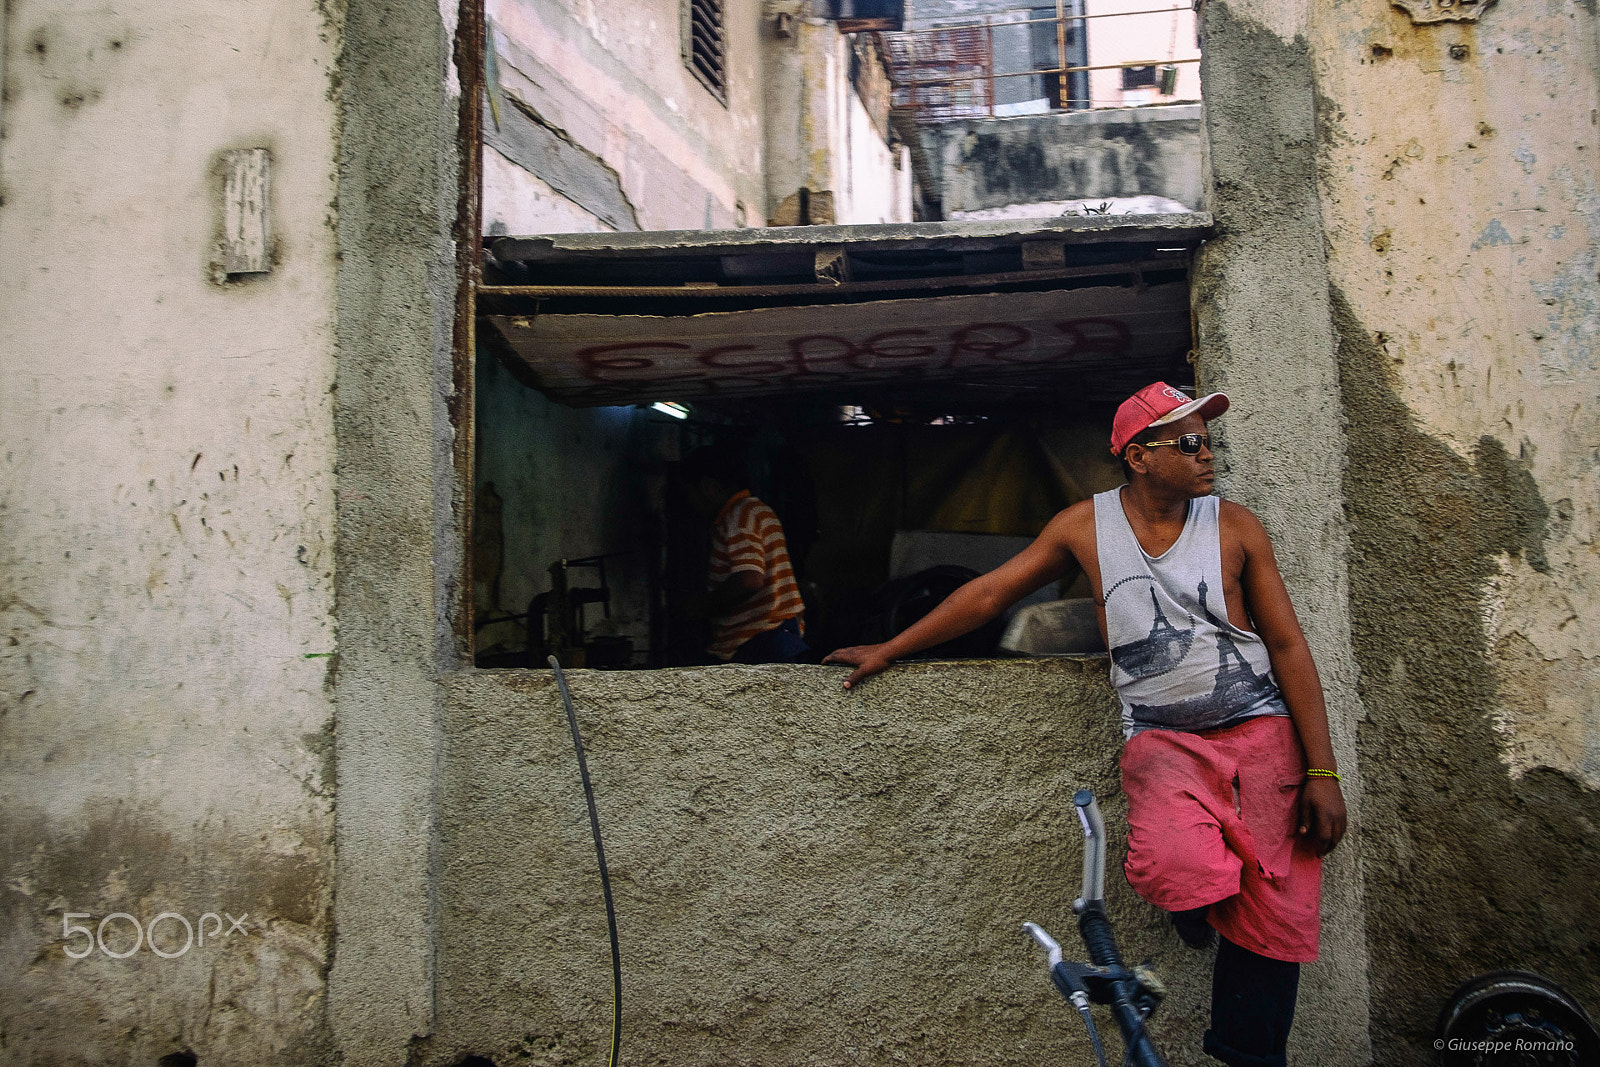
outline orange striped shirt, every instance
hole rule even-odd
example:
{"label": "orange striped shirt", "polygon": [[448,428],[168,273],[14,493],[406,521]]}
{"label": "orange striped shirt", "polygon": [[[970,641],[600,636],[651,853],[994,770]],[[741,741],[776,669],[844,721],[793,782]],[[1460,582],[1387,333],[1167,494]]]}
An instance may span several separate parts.
{"label": "orange striped shirt", "polygon": [[745,490],[728,499],[715,520],[708,576],[710,588],[715,588],[736,572],[757,571],[765,578],[762,588],[727,614],[711,618],[713,630],[709,652],[718,659],[728,660],[743,642],[803,614],[804,606],[794,575],[782,526],[773,510]]}

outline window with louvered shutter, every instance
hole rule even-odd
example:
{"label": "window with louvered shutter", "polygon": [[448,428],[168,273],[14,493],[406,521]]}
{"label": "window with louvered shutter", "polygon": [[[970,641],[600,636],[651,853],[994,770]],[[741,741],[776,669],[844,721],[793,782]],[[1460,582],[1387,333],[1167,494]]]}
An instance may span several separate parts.
{"label": "window with louvered shutter", "polygon": [[726,39],[723,0],[685,0],[683,55],[685,63],[698,80],[721,102],[726,103]]}

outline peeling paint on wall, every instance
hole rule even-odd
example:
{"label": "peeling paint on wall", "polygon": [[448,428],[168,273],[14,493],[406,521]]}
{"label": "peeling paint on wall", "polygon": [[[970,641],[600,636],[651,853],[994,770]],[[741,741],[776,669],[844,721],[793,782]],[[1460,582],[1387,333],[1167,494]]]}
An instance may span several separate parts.
{"label": "peeling paint on wall", "polygon": [[[1421,1059],[1431,1044],[1431,1023],[1449,990],[1477,973],[1507,967],[1538,970],[1563,983],[1586,1004],[1600,996],[1600,932],[1587,889],[1600,877],[1600,796],[1568,775],[1528,766],[1515,782],[1506,768],[1521,737],[1544,733],[1549,725],[1514,721],[1519,710],[1545,719],[1546,709],[1525,706],[1544,683],[1526,676],[1531,645],[1514,631],[1493,642],[1484,630],[1482,591],[1514,566],[1544,574],[1548,516],[1529,471],[1494,438],[1483,438],[1471,462],[1424,432],[1399,398],[1386,356],[1337,291],[1343,401],[1354,425],[1345,493],[1354,523],[1351,580],[1362,695],[1369,714],[1360,731],[1363,772],[1368,780],[1364,831],[1374,986],[1373,1049],[1380,1063]],[[1565,680],[1592,694],[1594,677],[1585,669]]]}
{"label": "peeling paint on wall", "polygon": [[1509,967],[1538,970],[1563,983],[1586,1005],[1600,1004],[1600,929],[1589,905],[1600,822],[1600,658],[1600,582],[1594,556],[1600,423],[1593,387],[1597,300],[1595,187],[1597,56],[1572,44],[1596,35],[1592,4],[1495,5],[1476,23],[1411,26],[1380,0],[1343,0],[1315,10],[1321,195],[1340,342],[1341,394],[1352,431],[1345,494],[1353,522],[1351,578],[1363,702],[1370,711],[1359,736],[1367,793],[1364,828],[1374,989],[1373,1046],[1381,1062],[1420,1061],[1430,1054],[1431,1022],[1448,991],[1477,972]]}
{"label": "peeling paint on wall", "polygon": [[[1528,506],[1560,512],[1541,551],[1543,560],[1509,558],[1481,587],[1483,640],[1502,642],[1513,636],[1495,628],[1515,624],[1546,668],[1516,667],[1508,701],[1522,710],[1500,716],[1509,768],[1518,774],[1542,761],[1593,782],[1579,767],[1600,739],[1600,715],[1564,699],[1535,714],[1530,692],[1559,693],[1562,687],[1534,681],[1529,671],[1573,677],[1583,649],[1600,643],[1599,600],[1592,547],[1600,498],[1593,475],[1600,421],[1593,394],[1600,323],[1600,201],[1595,168],[1599,69],[1595,51],[1571,46],[1595,35],[1593,11],[1570,1],[1535,10],[1498,5],[1473,25],[1406,26],[1376,0],[1342,0],[1318,20],[1323,211],[1329,228],[1330,270],[1355,314],[1384,353],[1383,365],[1411,418],[1465,462],[1479,464],[1485,439],[1494,439],[1536,487]],[[1408,101],[1404,113],[1372,105],[1380,98]]]}

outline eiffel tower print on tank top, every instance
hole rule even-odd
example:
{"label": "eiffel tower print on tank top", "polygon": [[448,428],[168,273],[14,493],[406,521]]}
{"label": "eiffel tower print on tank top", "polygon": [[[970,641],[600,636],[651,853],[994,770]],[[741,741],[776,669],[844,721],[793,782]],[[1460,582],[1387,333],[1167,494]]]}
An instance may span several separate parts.
{"label": "eiffel tower print on tank top", "polygon": [[1175,668],[1187,654],[1192,642],[1194,633],[1193,618],[1189,627],[1181,630],[1172,626],[1163,612],[1154,589],[1150,589],[1155,618],[1149,633],[1146,637],[1111,648],[1110,653],[1117,667],[1134,677],[1149,677],[1165,673]]}
{"label": "eiffel tower print on tank top", "polygon": [[1205,496],[1191,501],[1183,530],[1169,551],[1155,558],[1143,552],[1123,510],[1119,489],[1095,496],[1096,534],[1112,663],[1111,676],[1122,704],[1123,725],[1126,736],[1151,728],[1199,731],[1230,725],[1260,715],[1287,715],[1262,638],[1228,622],[1225,605],[1213,612],[1209,596],[1221,581],[1219,499]]}

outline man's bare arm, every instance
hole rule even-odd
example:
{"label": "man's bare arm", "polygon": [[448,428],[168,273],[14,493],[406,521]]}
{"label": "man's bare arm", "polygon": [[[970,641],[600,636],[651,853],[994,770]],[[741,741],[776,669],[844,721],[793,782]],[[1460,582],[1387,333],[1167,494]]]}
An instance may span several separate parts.
{"label": "man's bare arm", "polygon": [[764,572],[748,569],[742,569],[732,573],[708,593],[705,603],[706,613],[713,616],[726,613],[755,596],[765,585]]}
{"label": "man's bare arm", "polygon": [[734,572],[709,591],[689,593],[684,599],[683,606],[690,615],[701,618],[708,618],[725,615],[757,594],[765,586],[765,578],[762,572],[751,570],[740,570]]}
{"label": "man's bare arm", "polygon": [[1092,503],[1085,502],[1061,512],[1027,548],[998,568],[960,587],[926,616],[885,643],[837,649],[823,659],[823,663],[852,665],[856,668],[843,683],[846,689],[880,672],[899,659],[956,638],[995,618],[1013,603],[1062,575],[1075,556],[1070,543],[1084,519],[1083,508],[1091,508],[1087,515],[1092,523]]}
{"label": "man's bare arm", "polygon": [[[1271,665],[1311,767],[1338,771],[1331,743],[1324,693],[1312,654],[1279,571],[1270,539],[1258,519],[1244,507],[1225,503],[1223,521],[1238,538],[1245,552],[1241,580],[1247,608],[1268,651]],[[1316,776],[1307,780],[1302,796],[1299,832],[1309,837],[1320,855],[1334,849],[1347,831],[1347,810],[1337,779]]]}

